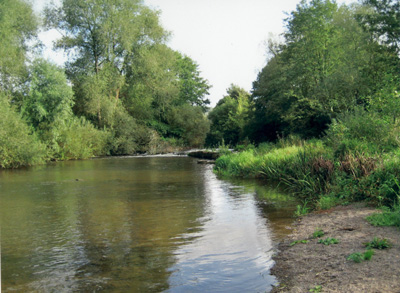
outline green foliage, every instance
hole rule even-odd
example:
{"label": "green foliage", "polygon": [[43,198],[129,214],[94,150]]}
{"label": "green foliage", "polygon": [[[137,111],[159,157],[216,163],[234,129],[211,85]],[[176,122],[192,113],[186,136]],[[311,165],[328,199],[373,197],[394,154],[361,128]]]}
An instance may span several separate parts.
{"label": "green foliage", "polygon": [[326,245],[337,244],[340,242],[335,238],[326,237],[328,238],[324,239],[320,239],[319,238],[318,243]]}
{"label": "green foliage", "polygon": [[174,134],[176,134],[184,141],[186,145],[195,147],[199,147],[203,146],[209,129],[209,122],[205,116],[203,112],[201,107],[194,107],[188,104],[184,104],[184,105],[177,107],[172,108],[168,115],[167,120]]}
{"label": "green foliage", "polygon": [[327,144],[333,148],[337,157],[342,157],[348,154],[356,152],[362,152],[370,154],[373,154],[377,152],[389,151],[400,146],[396,136],[393,134],[396,129],[394,125],[389,123],[385,120],[380,118],[375,112],[368,112],[361,108],[356,108],[355,111],[339,115],[337,119],[334,119],[328,130],[326,132],[326,138]]}
{"label": "green foliage", "polygon": [[205,111],[207,110],[207,106],[210,102],[209,100],[204,98],[210,92],[208,92],[211,87],[208,83],[208,81],[202,78],[198,69],[198,65],[190,58],[188,56],[184,56],[178,52],[175,52],[176,56],[176,65],[175,63],[178,79],[179,77],[179,97],[178,104],[187,104],[195,105],[201,107]]}
{"label": "green foliage", "polygon": [[293,246],[300,243],[302,244],[306,244],[309,243],[309,240],[297,240],[295,241],[291,243],[290,242],[290,246]]}
{"label": "green foliage", "polygon": [[326,210],[334,207],[340,204],[341,202],[341,200],[335,196],[331,194],[332,195],[328,195],[322,196],[320,197],[317,202],[316,207],[321,210]]}
{"label": "green foliage", "polygon": [[0,34],[1,38],[0,47],[0,90],[7,91],[12,91],[17,90],[19,86],[23,83],[26,76],[26,66],[25,64],[26,54],[29,48],[29,42],[33,40],[36,36],[38,28],[38,20],[34,14],[31,5],[25,1],[21,0],[2,0],[0,3]]}
{"label": "green foliage", "polygon": [[46,156],[45,147],[39,140],[22,118],[20,114],[16,112],[14,108],[10,106],[6,96],[0,90],[0,117],[1,115],[0,124],[0,168],[15,168],[23,166],[27,166],[44,162]]}
{"label": "green foliage", "polygon": [[[397,93],[392,90],[398,88],[397,76],[399,72],[400,60],[390,47],[384,46],[359,24],[360,15],[365,16],[371,15],[368,9],[360,5],[344,6],[328,0],[301,1],[301,2],[285,21],[286,25],[285,40],[283,44],[274,44],[270,46],[270,58],[267,64],[259,74],[253,85],[253,96],[255,104],[252,139],[275,140],[279,135],[298,134],[305,138],[321,136],[333,118],[339,114],[351,111],[359,105],[366,107],[371,99],[384,101],[382,109],[391,110],[397,113],[388,101],[395,105]],[[394,80],[386,90],[381,90],[386,80]]]}
{"label": "green foliage", "polygon": [[64,120],[69,119],[72,115],[73,95],[72,89],[67,83],[66,77],[63,71],[55,65],[42,59],[37,59],[32,64],[30,72],[30,87],[28,95],[24,98],[21,111],[23,115],[35,129],[42,129],[53,123],[57,120]]}
{"label": "green foliage", "polygon": [[374,254],[374,251],[372,250],[368,250],[363,253],[358,252],[350,254],[347,259],[347,260],[351,260],[357,263],[359,263],[365,260],[370,260]]}
{"label": "green foliage", "polygon": [[211,122],[210,132],[207,138],[207,146],[217,146],[223,141],[228,144],[233,145],[243,142],[246,138],[245,132],[253,106],[253,104],[250,98],[250,94],[243,89],[233,84],[226,92],[229,94],[219,101],[216,106],[208,115],[208,117]]}
{"label": "green foliage", "polygon": [[322,286],[320,285],[319,285],[315,286],[316,287],[310,289],[309,292],[313,292],[316,293],[322,292]]}
{"label": "green foliage", "polygon": [[373,13],[366,14],[360,16],[361,20],[364,25],[365,29],[370,31],[376,35],[376,37],[393,47],[399,52],[400,50],[400,5],[399,1],[395,0],[383,0],[379,1],[375,0],[364,0],[363,3],[370,6],[373,10]]}
{"label": "green foliage", "polygon": [[387,210],[381,213],[374,214],[368,217],[367,218],[368,222],[375,226],[393,226],[400,227],[400,204],[398,204],[394,206],[392,210]]}
{"label": "green foliage", "polygon": [[325,232],[321,229],[316,229],[313,234],[312,237],[315,238],[319,238],[325,235]]}
{"label": "green foliage", "polygon": [[381,238],[375,237],[374,238],[371,242],[364,243],[367,249],[375,248],[376,249],[380,249],[378,250],[389,248],[392,246],[390,242],[385,238]]}
{"label": "green foliage", "polygon": [[58,120],[47,130],[42,132],[41,137],[43,142],[47,145],[50,156],[54,159],[59,160],[82,159],[86,159],[94,156],[105,155],[107,151],[106,148],[109,135],[106,131],[101,131],[95,128],[90,122],[83,118],[74,117],[66,121]]}
{"label": "green foliage", "polygon": [[297,218],[298,217],[308,214],[310,209],[311,208],[307,207],[307,201],[305,201],[303,205],[298,205],[296,206],[296,210],[294,214]]}

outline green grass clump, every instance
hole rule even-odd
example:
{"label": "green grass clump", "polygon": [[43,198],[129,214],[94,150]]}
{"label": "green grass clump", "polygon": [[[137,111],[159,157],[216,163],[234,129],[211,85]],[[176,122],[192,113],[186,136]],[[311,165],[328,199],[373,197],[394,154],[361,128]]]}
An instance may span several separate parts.
{"label": "green grass clump", "polygon": [[367,221],[371,224],[375,226],[393,226],[400,227],[400,205],[398,204],[391,210],[387,210],[381,213],[377,213],[367,217]]}
{"label": "green grass clump", "polygon": [[325,233],[322,229],[319,229],[315,230],[312,236],[314,238],[319,238],[325,235]]}
{"label": "green grass clump", "polygon": [[318,209],[323,210],[327,210],[340,204],[341,202],[342,201],[338,198],[334,196],[330,195],[331,196],[321,196],[316,205]]}
{"label": "green grass clump", "polygon": [[319,285],[315,286],[316,287],[310,289],[309,292],[313,292],[315,293],[322,292],[322,286],[320,285]]}
{"label": "green grass clump", "polygon": [[295,217],[298,217],[308,214],[310,209],[307,205],[307,204],[306,200],[303,204],[304,205],[297,205],[296,208],[295,214],[294,212]]}
{"label": "green grass clump", "polygon": [[300,243],[305,244],[309,243],[309,240],[295,240],[297,241],[293,241],[291,244],[290,242],[290,246],[293,246]]}
{"label": "green grass clump", "polygon": [[357,263],[359,263],[366,260],[370,260],[374,254],[374,251],[370,249],[362,253],[358,252],[350,254],[347,259],[347,260],[351,260]]}
{"label": "green grass clump", "polygon": [[373,248],[376,249],[383,249],[390,248],[391,246],[391,244],[387,239],[383,238],[374,237],[374,239],[370,242],[364,243],[365,246],[369,249]]}
{"label": "green grass clump", "polygon": [[326,245],[337,244],[340,242],[335,238],[326,237],[328,238],[324,239],[320,239],[318,242],[318,243]]}

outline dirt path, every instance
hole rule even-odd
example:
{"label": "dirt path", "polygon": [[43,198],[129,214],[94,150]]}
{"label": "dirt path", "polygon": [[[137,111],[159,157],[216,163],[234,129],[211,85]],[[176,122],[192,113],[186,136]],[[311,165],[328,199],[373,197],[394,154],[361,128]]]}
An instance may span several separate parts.
{"label": "dirt path", "polygon": [[[364,218],[378,211],[358,204],[342,207],[337,207],[331,210],[308,215],[297,221],[292,234],[279,245],[278,255],[274,258],[276,263],[272,271],[280,283],[278,287],[274,288],[273,292],[313,292],[400,292],[400,229],[393,227],[373,227]],[[374,237],[387,238],[393,245],[390,249],[375,250],[371,260],[358,263],[346,259],[350,254],[356,252],[362,252],[366,250],[363,243],[372,241]],[[339,239],[339,244],[324,245],[317,242],[319,241],[310,237],[317,228],[324,230],[325,234],[322,239],[329,237]],[[300,243],[290,246],[293,241],[309,239],[307,244]]]}

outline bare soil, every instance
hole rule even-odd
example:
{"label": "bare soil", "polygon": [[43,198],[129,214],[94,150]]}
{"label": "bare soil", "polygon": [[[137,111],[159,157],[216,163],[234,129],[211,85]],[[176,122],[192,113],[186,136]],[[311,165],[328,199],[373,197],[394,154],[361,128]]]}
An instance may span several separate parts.
{"label": "bare soil", "polygon": [[[312,213],[297,220],[293,228],[293,233],[280,243],[278,253],[274,258],[276,263],[271,273],[277,277],[279,283],[271,292],[386,292],[400,292],[400,229],[395,227],[375,227],[366,222],[366,217],[380,211],[360,204],[355,204],[348,206],[342,206],[326,211]],[[364,243],[372,241],[374,237],[387,238],[392,244],[392,248],[380,250],[373,249],[375,253],[371,260],[358,263],[347,259],[351,253],[366,251]],[[313,239],[312,235],[316,229],[322,229],[325,233],[322,239],[329,237],[339,239],[339,244],[325,245],[318,243],[318,239]],[[300,243],[290,246],[293,241],[306,239],[310,241],[305,244]]]}

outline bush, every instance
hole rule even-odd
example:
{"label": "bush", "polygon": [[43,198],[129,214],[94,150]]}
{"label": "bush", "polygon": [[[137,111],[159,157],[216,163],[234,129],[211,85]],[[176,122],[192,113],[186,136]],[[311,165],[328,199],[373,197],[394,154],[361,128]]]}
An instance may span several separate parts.
{"label": "bush", "polygon": [[337,157],[341,157],[356,152],[361,153],[374,154],[378,152],[395,150],[394,149],[399,146],[398,137],[393,135],[393,130],[395,129],[395,125],[389,123],[385,120],[381,118],[374,112],[368,112],[361,108],[357,108],[354,112],[345,113],[334,119],[326,132],[326,143],[333,148]]}
{"label": "bush", "polygon": [[44,162],[46,155],[45,146],[39,141],[37,137],[24,121],[21,119],[21,115],[14,110],[9,104],[5,95],[0,92],[0,117],[1,115],[0,124],[0,168],[16,168],[22,166],[28,166]]}
{"label": "bush", "polygon": [[97,129],[88,121],[83,118],[74,117],[67,121],[57,121],[49,126],[47,131],[42,132],[41,136],[43,141],[47,144],[49,153],[53,159],[59,160],[82,159],[90,158],[94,156],[105,155],[107,151],[106,149],[109,133],[105,131],[101,131]]}

